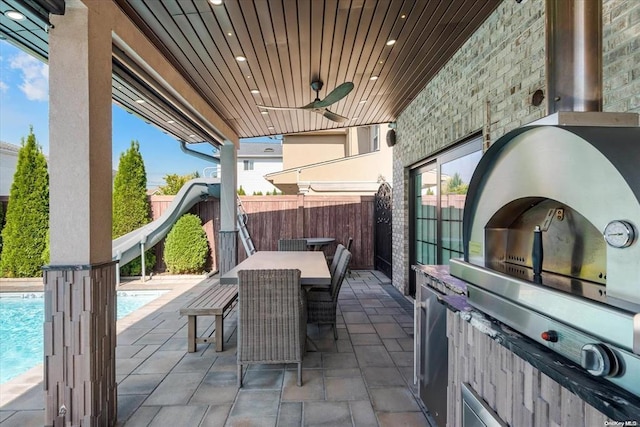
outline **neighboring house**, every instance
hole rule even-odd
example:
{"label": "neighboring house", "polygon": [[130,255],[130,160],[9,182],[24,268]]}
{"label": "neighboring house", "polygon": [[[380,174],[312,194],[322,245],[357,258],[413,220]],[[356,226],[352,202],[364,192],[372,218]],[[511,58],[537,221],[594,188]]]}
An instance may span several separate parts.
{"label": "neighboring house", "polygon": [[[283,148],[280,141],[274,142],[241,142],[237,154],[237,185],[242,187],[247,195],[251,195],[260,192],[263,194],[270,193],[277,189],[270,182],[265,179],[265,175],[275,171],[282,171],[283,161]],[[210,174],[205,171],[208,177],[220,177],[220,166],[218,165]]]}
{"label": "neighboring house", "polygon": [[18,153],[21,147],[22,146],[7,143],[5,142],[0,142],[0,197],[9,197],[10,191],[17,165],[18,159]]}
{"label": "neighboring house", "polygon": [[392,148],[384,141],[390,128],[388,124],[288,135],[283,136],[283,170],[266,175],[265,178],[285,194],[372,194],[376,192],[382,180],[392,182]]}

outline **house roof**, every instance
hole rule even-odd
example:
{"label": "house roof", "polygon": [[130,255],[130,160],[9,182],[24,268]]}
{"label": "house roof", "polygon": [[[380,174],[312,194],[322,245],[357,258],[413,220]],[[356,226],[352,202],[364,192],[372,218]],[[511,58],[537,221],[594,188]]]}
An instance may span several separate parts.
{"label": "house roof", "polygon": [[241,143],[237,154],[238,158],[243,157],[269,157],[282,158],[282,144],[278,142],[279,143]]}
{"label": "house roof", "polygon": [[1,141],[0,142],[0,150],[8,152],[13,152],[18,153],[21,147],[18,145],[8,143]]}

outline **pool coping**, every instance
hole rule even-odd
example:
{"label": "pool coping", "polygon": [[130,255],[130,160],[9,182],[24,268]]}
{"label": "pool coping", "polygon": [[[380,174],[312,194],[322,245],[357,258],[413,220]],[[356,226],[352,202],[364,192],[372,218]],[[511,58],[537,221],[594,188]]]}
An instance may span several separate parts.
{"label": "pool coping", "polygon": [[[167,303],[193,288],[206,279],[210,275],[182,275],[169,277],[165,275],[160,281],[155,277],[151,280],[144,281],[136,280],[125,283],[118,287],[118,291],[138,291],[142,290],[155,291],[165,291],[155,299],[117,321],[116,330],[118,335],[129,327],[155,311],[158,307]],[[27,371],[0,385],[0,411],[7,404],[36,386],[42,388],[43,378],[43,364],[40,363]],[[31,289],[31,292],[40,292],[44,290]],[[0,283],[0,293],[9,292],[1,290],[2,286]],[[44,407],[44,391],[43,393],[43,409]]]}

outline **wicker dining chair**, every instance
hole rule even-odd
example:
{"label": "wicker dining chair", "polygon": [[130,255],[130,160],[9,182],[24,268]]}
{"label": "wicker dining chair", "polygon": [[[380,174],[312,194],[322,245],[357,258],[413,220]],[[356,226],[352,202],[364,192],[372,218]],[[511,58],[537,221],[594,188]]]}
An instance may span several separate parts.
{"label": "wicker dining chair", "polygon": [[278,239],[278,251],[307,251],[308,247],[307,246],[307,239]]}
{"label": "wicker dining chair", "polygon": [[343,244],[338,244],[335,252],[332,257],[331,262],[329,269],[332,278],[334,274],[337,267],[340,256],[342,253],[346,248]]}
{"label": "wicker dining chair", "polygon": [[319,324],[332,324],[334,335],[334,340],[338,338],[336,317],[339,292],[347,272],[351,257],[351,253],[345,248],[340,255],[338,260],[336,269],[331,280],[331,286],[328,290],[320,289],[312,289],[307,294],[307,322]]}
{"label": "wicker dining chair", "polygon": [[237,345],[238,387],[242,387],[242,365],[254,364],[297,363],[298,374],[297,385],[302,386],[302,361],[306,339],[306,305],[305,296],[300,284],[300,269],[267,269],[263,270],[238,270],[238,312]]}

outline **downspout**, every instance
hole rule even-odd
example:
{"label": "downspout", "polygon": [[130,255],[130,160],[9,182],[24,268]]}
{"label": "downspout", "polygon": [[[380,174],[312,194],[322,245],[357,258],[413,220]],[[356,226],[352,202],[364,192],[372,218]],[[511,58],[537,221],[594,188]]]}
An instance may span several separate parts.
{"label": "downspout", "polygon": [[183,141],[179,141],[180,143],[180,147],[183,152],[187,154],[207,161],[211,161],[217,164],[220,164],[220,159],[210,155],[193,150],[187,148],[187,144]]}

